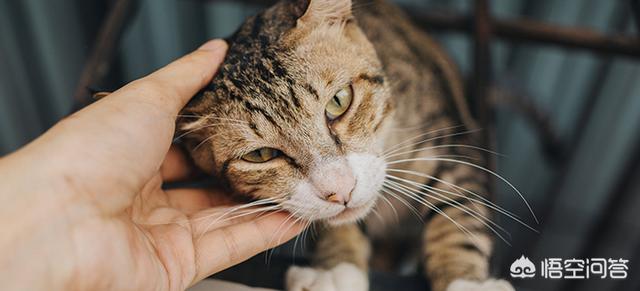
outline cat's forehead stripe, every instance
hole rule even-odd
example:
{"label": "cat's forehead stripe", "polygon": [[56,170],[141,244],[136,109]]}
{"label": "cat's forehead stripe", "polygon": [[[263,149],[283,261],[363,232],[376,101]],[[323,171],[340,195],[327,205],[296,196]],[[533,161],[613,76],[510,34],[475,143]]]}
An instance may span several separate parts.
{"label": "cat's forehead stripe", "polygon": [[309,83],[305,83],[304,86],[304,88],[314,96],[316,100],[318,100],[320,99],[318,91],[310,84]]}
{"label": "cat's forehead stripe", "polygon": [[254,122],[250,122],[249,125],[249,126],[258,137],[263,138],[264,138],[262,134],[259,131],[257,126]]}
{"label": "cat's forehead stripe", "polygon": [[382,74],[378,74],[372,75],[366,73],[362,73],[364,74],[359,75],[358,79],[366,81],[372,83],[372,84],[381,85],[384,83],[384,77]]}
{"label": "cat's forehead stripe", "polygon": [[258,106],[253,104],[247,100],[246,99],[243,103],[244,107],[248,110],[253,114],[259,114],[261,115],[275,127],[279,130],[283,130],[282,129],[273,116],[266,110]]}

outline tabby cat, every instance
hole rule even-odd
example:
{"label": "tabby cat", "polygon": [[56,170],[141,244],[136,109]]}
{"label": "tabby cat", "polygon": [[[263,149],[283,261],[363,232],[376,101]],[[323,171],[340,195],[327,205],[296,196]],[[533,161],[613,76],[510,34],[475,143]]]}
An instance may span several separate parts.
{"label": "tabby cat", "polygon": [[[396,7],[383,1],[319,0],[282,0],[270,8],[248,19],[228,41],[230,46],[226,59],[211,84],[189,103],[178,122],[186,147],[199,167],[223,181],[239,197],[248,197],[255,204],[285,210],[292,214],[292,219],[321,225],[311,268],[291,267],[286,276],[287,290],[368,290],[367,270],[371,262],[379,268],[394,269],[387,259],[413,259],[421,262],[434,291],[477,290],[514,290],[508,282],[489,278],[488,262],[492,247],[492,224],[488,219],[493,205],[486,199],[488,178],[480,168],[484,161],[467,129],[475,129],[464,100],[461,79],[452,63],[434,41],[409,22],[406,15]],[[402,240],[417,247],[418,253],[410,247],[388,247]],[[358,221],[364,221],[364,228],[358,227]],[[422,221],[411,216],[416,213]]]}

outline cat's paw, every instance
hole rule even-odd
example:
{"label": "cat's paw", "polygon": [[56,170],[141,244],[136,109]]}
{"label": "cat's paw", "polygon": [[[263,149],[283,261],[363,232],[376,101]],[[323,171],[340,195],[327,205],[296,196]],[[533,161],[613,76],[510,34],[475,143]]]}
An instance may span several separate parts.
{"label": "cat's paw", "polygon": [[483,282],[473,281],[461,279],[458,279],[449,284],[446,291],[515,291],[515,289],[508,281],[496,279],[490,279]]}
{"label": "cat's paw", "polygon": [[329,270],[318,269],[293,266],[288,269],[286,276],[286,291],[368,291],[368,277],[366,273],[354,265],[349,263],[342,263]]}

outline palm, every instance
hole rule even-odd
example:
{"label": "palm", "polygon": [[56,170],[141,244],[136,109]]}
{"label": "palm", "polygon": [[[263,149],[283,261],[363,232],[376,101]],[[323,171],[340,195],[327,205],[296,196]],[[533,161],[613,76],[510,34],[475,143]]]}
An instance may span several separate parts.
{"label": "palm", "polygon": [[[73,232],[79,234],[72,243],[80,249],[95,250],[97,251],[79,252],[79,257],[74,260],[77,264],[76,272],[89,281],[95,281],[89,278],[106,278],[97,282],[109,282],[110,286],[86,286],[93,288],[106,287],[119,290],[183,290],[196,280],[196,253],[194,247],[195,234],[189,221],[187,210],[177,208],[170,199],[169,193],[160,189],[159,178],[154,178],[140,192],[135,194],[131,206],[120,211],[96,206],[90,212],[96,214],[91,218],[83,217],[80,223],[71,222],[77,225]],[[140,280],[140,278],[153,278],[153,280]],[[201,204],[203,209],[211,205]],[[182,199],[180,203],[189,202]]]}
{"label": "palm", "polygon": [[[186,163],[168,152],[172,138],[176,115],[191,97],[209,82],[224,55],[226,45],[213,42],[147,77],[126,86],[59,123],[27,147],[0,161],[0,187],[0,220],[7,235],[0,236],[0,258],[1,280],[8,290],[181,290],[200,280],[277,244],[272,235],[287,221],[282,213],[260,217],[248,216],[233,220],[221,219],[211,214],[219,204],[208,192],[188,189],[165,191],[161,189],[162,179],[178,179],[188,174]],[[278,236],[287,241],[302,229],[299,225],[289,223]]]}
{"label": "palm", "polygon": [[[247,258],[240,250],[248,248],[253,254],[259,252],[262,244],[275,245],[277,237],[263,233],[261,224],[276,224],[278,220],[252,220],[255,216],[244,217],[230,221],[212,213],[224,213],[228,207],[212,208],[212,197],[217,197],[210,192],[191,190],[162,191],[160,175],[156,175],[141,191],[134,196],[133,204],[119,213],[108,214],[111,210],[106,211],[95,210],[97,222],[79,224],[86,228],[75,231],[88,235],[77,237],[73,245],[86,245],[80,248],[106,250],[99,253],[82,253],[86,256],[75,259],[79,264],[76,272],[87,278],[97,277],[102,278],[113,276],[114,280],[104,280],[111,284],[105,287],[122,290],[182,290],[212,273],[219,271]],[[281,235],[290,236],[287,229],[283,227]],[[236,231],[238,226],[244,228],[242,232]],[[153,278],[153,280],[140,280],[140,278]]]}

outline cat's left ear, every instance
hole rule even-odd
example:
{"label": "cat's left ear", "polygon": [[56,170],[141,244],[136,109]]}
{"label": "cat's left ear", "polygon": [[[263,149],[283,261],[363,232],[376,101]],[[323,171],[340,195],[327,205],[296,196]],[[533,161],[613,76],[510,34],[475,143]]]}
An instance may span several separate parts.
{"label": "cat's left ear", "polygon": [[341,24],[352,18],[352,0],[299,0],[299,2],[306,2],[307,5],[304,13],[298,20],[298,25],[307,25],[330,24]]}

